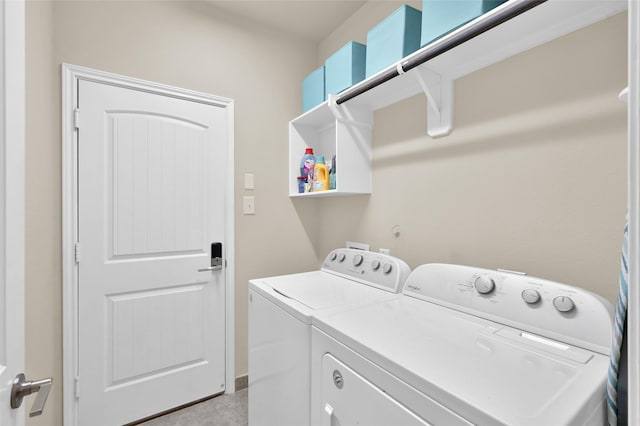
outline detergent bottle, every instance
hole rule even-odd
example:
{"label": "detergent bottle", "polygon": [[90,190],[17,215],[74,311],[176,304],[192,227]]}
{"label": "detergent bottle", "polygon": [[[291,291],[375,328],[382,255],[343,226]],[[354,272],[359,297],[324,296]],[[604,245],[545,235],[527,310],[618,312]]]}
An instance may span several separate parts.
{"label": "detergent bottle", "polygon": [[316,162],[314,170],[314,175],[315,177],[313,185],[313,191],[321,191],[330,189],[329,180],[330,179],[327,165],[323,156],[316,157]]}
{"label": "detergent bottle", "polygon": [[311,147],[307,147],[303,156],[300,163],[300,174],[298,177],[298,187],[300,193],[305,192],[309,192],[313,189],[312,186],[314,174],[315,160],[315,156]]}
{"label": "detergent bottle", "polygon": [[303,177],[303,176],[312,177],[315,163],[315,157],[313,151],[313,149],[308,147],[305,152],[301,160],[300,167],[300,176]]}

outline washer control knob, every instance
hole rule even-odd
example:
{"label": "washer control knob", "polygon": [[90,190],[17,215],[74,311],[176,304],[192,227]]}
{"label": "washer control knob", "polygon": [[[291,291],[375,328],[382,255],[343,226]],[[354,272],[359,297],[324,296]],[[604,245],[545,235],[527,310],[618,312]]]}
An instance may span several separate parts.
{"label": "washer control knob", "polygon": [[330,261],[335,261],[337,257],[337,254],[334,252],[333,251],[330,255]]}
{"label": "washer control knob", "polygon": [[377,260],[373,260],[371,263],[371,267],[373,271],[377,271],[380,267],[381,266],[380,261]]}
{"label": "washer control knob", "polygon": [[523,300],[528,304],[533,304],[537,303],[540,299],[540,295],[538,291],[534,289],[526,289],[522,291],[521,295]]}
{"label": "washer control knob", "polygon": [[480,294],[488,294],[492,292],[495,288],[495,282],[491,277],[481,276],[475,279],[474,286]]}
{"label": "washer control knob", "polygon": [[346,257],[344,253],[340,253],[338,256],[338,260],[339,262],[343,262],[344,261]]}
{"label": "washer control knob", "polygon": [[356,254],[353,259],[353,265],[355,266],[359,266],[362,264],[363,260],[363,256],[359,254]]}
{"label": "washer control knob", "polygon": [[567,296],[558,296],[553,299],[553,304],[558,311],[563,312],[568,312],[572,311],[575,307],[575,304],[571,298]]}
{"label": "washer control knob", "polygon": [[383,272],[386,274],[390,274],[393,269],[393,268],[392,264],[386,263],[383,266]]}

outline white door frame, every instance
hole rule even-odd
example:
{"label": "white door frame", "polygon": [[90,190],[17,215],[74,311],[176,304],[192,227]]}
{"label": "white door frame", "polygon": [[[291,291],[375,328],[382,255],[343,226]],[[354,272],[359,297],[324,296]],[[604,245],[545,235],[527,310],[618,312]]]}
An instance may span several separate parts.
{"label": "white door frame", "polygon": [[233,120],[234,104],[233,100],[188,90],[67,64],[62,64],[62,174],[63,242],[62,246],[63,294],[63,402],[64,425],[68,426],[77,425],[78,419],[78,401],[76,397],[76,380],[78,369],[78,278],[74,247],[77,237],[78,220],[77,213],[77,133],[75,129],[75,109],[77,104],[79,80],[86,80],[153,93],[226,108],[228,112],[228,175],[226,203],[226,270],[226,321],[225,344],[226,357],[225,370],[226,393],[235,393],[234,291],[234,125]]}
{"label": "white door frame", "polygon": [[9,404],[10,384],[3,379],[12,380],[16,373],[23,372],[25,365],[25,244],[24,240],[25,224],[25,175],[25,5],[23,0],[16,1],[0,0],[0,108],[0,159],[3,173],[0,178],[0,242],[0,291],[5,290],[0,300],[0,363],[5,365],[6,369],[0,366],[0,375],[4,381],[0,385],[0,426],[24,425],[25,403],[18,409],[11,409]]}

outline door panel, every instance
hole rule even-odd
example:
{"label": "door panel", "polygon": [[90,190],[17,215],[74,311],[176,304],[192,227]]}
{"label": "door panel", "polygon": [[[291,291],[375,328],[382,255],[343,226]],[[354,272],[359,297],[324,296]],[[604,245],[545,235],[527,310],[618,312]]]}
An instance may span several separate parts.
{"label": "door panel", "polygon": [[78,147],[78,216],[81,257],[78,267],[79,281],[79,373],[80,379],[79,424],[123,424],[223,391],[225,386],[225,271],[197,272],[210,265],[210,245],[212,241],[225,242],[225,206],[227,139],[227,110],[212,105],[95,82],[79,80],[79,107],[81,119]]}
{"label": "door panel", "polygon": [[205,358],[205,340],[204,313],[206,309],[205,283],[190,286],[108,296],[107,319],[107,347],[112,348],[106,363],[109,367],[107,388],[145,377],[149,377],[175,368],[188,366],[204,362]]}
{"label": "door panel", "polygon": [[111,232],[113,239],[113,256],[141,255],[162,253],[179,254],[201,250],[205,233],[204,201],[206,197],[205,184],[206,180],[205,156],[207,128],[173,118],[141,114],[107,113],[109,146],[111,146],[109,172],[113,178],[109,179],[112,210]]}

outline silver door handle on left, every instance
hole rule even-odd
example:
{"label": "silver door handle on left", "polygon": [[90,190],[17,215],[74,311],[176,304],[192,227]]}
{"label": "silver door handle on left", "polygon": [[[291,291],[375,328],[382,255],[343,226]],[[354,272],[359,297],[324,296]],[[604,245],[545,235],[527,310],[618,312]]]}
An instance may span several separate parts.
{"label": "silver door handle on left", "polygon": [[211,266],[213,267],[209,267],[196,270],[199,272],[213,271],[217,271],[222,270],[222,266]]}
{"label": "silver door handle on left", "polygon": [[38,391],[38,394],[29,414],[31,418],[42,414],[45,405],[49,394],[52,383],[52,378],[43,379],[36,381],[27,381],[23,373],[19,373],[14,380],[11,392],[11,408],[15,409],[20,407],[24,397]]}
{"label": "silver door handle on left", "polygon": [[222,258],[220,257],[212,257],[211,260],[211,266],[206,268],[198,269],[198,272],[215,271],[223,270],[222,269]]}

